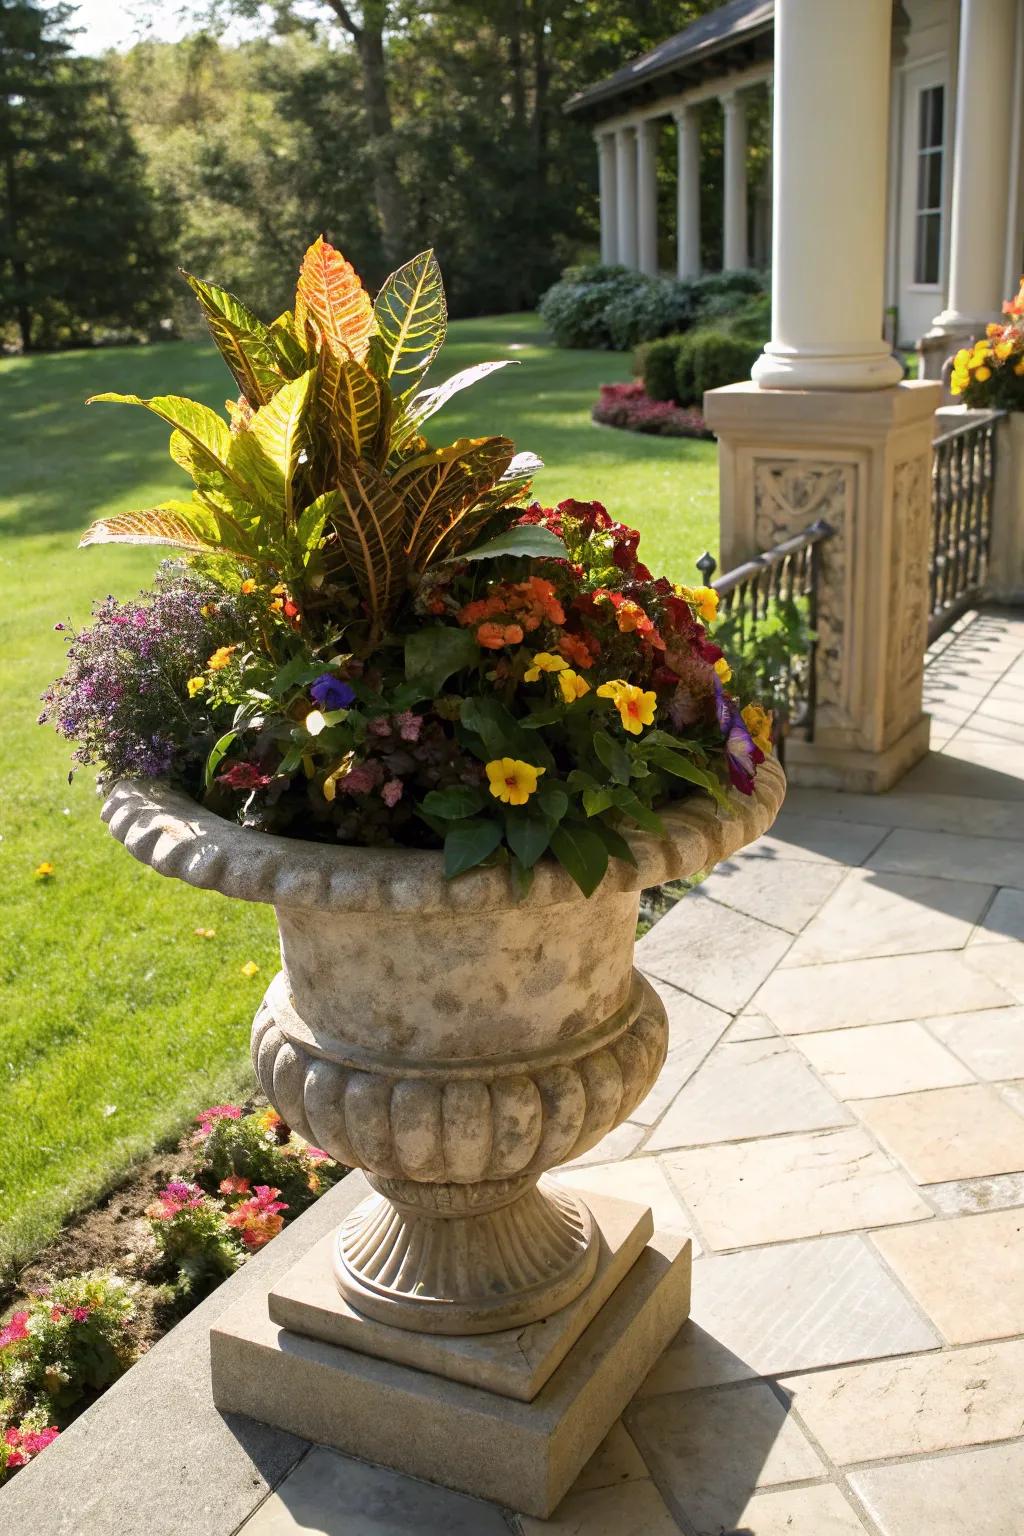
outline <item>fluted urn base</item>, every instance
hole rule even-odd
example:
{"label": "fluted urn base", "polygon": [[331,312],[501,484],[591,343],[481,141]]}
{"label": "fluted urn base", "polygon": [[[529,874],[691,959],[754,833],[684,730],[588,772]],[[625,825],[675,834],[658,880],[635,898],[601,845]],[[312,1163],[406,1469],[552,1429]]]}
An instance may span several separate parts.
{"label": "fluted urn base", "polygon": [[345,1299],[369,1318],[404,1329],[453,1335],[486,1333],[540,1321],[575,1300],[590,1283],[597,1265],[598,1245],[590,1213],[582,1201],[550,1182],[505,1181],[467,1186],[371,1180],[378,1192],[363,1202],[342,1223],[335,1250],[335,1279]]}

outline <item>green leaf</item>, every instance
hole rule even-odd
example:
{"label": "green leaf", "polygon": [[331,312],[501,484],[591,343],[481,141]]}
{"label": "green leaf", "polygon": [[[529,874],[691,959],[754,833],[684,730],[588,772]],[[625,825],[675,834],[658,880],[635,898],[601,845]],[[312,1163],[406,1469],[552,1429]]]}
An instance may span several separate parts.
{"label": "green leaf", "polygon": [[567,786],[570,792],[574,794],[588,789],[595,790],[601,787],[596,778],[582,770],[572,769],[567,778]]}
{"label": "green leaf", "polygon": [[647,755],[652,747],[663,747],[692,756],[700,750],[697,743],[676,736],[659,728],[653,728],[646,731],[636,748],[642,755]]}
{"label": "green leaf", "polygon": [[483,792],[471,786],[456,785],[443,790],[430,791],[423,799],[422,809],[432,816],[445,820],[456,820],[471,816],[483,808],[485,801]]}
{"label": "green leaf", "polygon": [[567,552],[564,543],[548,529],[541,525],[523,525],[510,528],[506,532],[483,544],[462,553],[459,558],[468,561],[497,558],[508,555],[540,558],[545,557],[567,559]]}
{"label": "green leaf", "polygon": [[426,695],[434,696],[455,672],[475,664],[479,659],[479,649],[470,631],[450,626],[432,625],[410,632],[405,641],[405,674],[409,683],[421,687]]}
{"label": "green leaf", "polygon": [[325,671],[324,663],[310,664],[306,656],[300,654],[287,663],[279,670],[269,688],[272,697],[280,698],[293,689],[313,681]]}
{"label": "green leaf", "polygon": [[602,839],[584,823],[576,821],[562,822],[551,836],[551,848],[556,857],[586,896],[590,896],[600,883],[607,869],[609,853]]}
{"label": "green leaf", "polygon": [[558,783],[544,780],[539,785],[534,797],[534,802],[543,813],[552,823],[556,823],[564,817],[569,807],[569,798],[564,788]]}
{"label": "green leaf", "polygon": [[386,280],[374,303],[374,315],[386,376],[395,379],[399,391],[424,372],[442,344],[446,332],[447,312],[441,273],[433,251],[428,249],[403,265]]}
{"label": "green leaf", "polygon": [[642,802],[632,790],[623,787],[614,789],[612,793],[615,806],[627,815],[645,830],[659,836],[665,836],[665,828],[658,815]]}
{"label": "green leaf", "polygon": [[626,750],[605,731],[599,730],[594,733],[593,742],[595,753],[614,781],[621,784],[628,784],[632,774],[632,762]]}
{"label": "green leaf", "polygon": [[315,370],[310,370],[283,385],[269,402],[254,413],[248,428],[231,439],[228,464],[257,488],[261,499],[283,512],[286,530],[293,525],[295,509],[295,482],[300,456],[308,441],[309,410]]}
{"label": "green leaf", "polygon": [[227,290],[183,272],[184,279],[192,289],[203,311],[212,337],[245,397],[254,408],[268,401],[283,382],[274,343],[269,330],[245,305]]}
{"label": "green leaf", "polygon": [[308,566],[317,549],[322,537],[326,520],[334,505],[338,493],[329,491],[324,493],[306,507],[300,514],[296,524],[294,541],[303,567]]}
{"label": "green leaf", "polygon": [[524,868],[530,869],[544,853],[551,842],[553,827],[549,818],[526,807],[515,807],[505,812],[505,835],[508,845]]}
{"label": "green leaf", "polygon": [[295,317],[293,311],[284,311],[268,328],[268,336],[275,349],[279,367],[284,371],[287,377],[293,378],[308,368],[311,361],[307,347],[300,339],[297,331]]}
{"label": "green leaf", "polygon": [[452,878],[480,864],[500,845],[503,830],[497,821],[475,818],[457,822],[448,830],[444,843],[444,870],[447,878]]}
{"label": "green leaf", "polygon": [[193,554],[213,554],[258,563],[266,563],[243,530],[231,520],[195,502],[169,501],[155,507],[99,519],[90,526],[80,539],[80,547],[106,543],[121,543],[164,546],[183,550]]}
{"label": "green leaf", "polygon": [[186,398],[172,395],[145,398],[111,392],[91,396],[86,403],[124,403],[143,407],[180,432],[198,453],[200,466],[223,473],[244,492],[251,494],[253,489],[228,462],[233,440],[227,424],[210,408]]}
{"label": "green leaf", "polygon": [[517,895],[520,900],[525,899],[531,890],[534,880],[534,870],[523,866],[519,859],[513,855],[510,861],[510,873],[516,889]]}
{"label": "green leaf", "polygon": [[204,783],[206,790],[211,787],[216,770],[228,750],[238,735],[238,730],[230,730],[219,738],[209,753],[204,770]]}
{"label": "green leaf", "polygon": [[646,753],[647,761],[666,772],[702,788],[710,793],[720,787],[714,774],[707,770],[699,767],[680,755],[663,747],[657,746]]}
{"label": "green leaf", "polygon": [[341,453],[350,460],[371,459],[381,419],[382,403],[381,386],[368,370],[359,363],[324,349],[318,359],[317,412],[322,429],[336,444]]}
{"label": "green leaf", "polygon": [[463,727],[481,737],[489,759],[508,756],[551,770],[555,764],[550,751],[537,733],[527,731],[498,700],[488,696],[481,698],[468,698],[463,700],[460,715]]}
{"label": "green leaf", "polygon": [[588,818],[596,816],[613,806],[614,802],[612,792],[607,787],[597,789],[584,789],[582,797],[582,803]]}
{"label": "green leaf", "polygon": [[637,867],[637,860],[629,844],[621,834],[598,817],[592,824],[592,830],[600,837],[611,856]]}

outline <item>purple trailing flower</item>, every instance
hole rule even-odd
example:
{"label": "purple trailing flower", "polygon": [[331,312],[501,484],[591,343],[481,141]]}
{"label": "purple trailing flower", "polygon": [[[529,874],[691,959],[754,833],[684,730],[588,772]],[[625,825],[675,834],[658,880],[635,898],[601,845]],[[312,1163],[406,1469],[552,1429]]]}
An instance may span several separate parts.
{"label": "purple trailing flower", "polygon": [[756,766],[764,761],[764,754],[756,745],[743,719],[737,702],[726,694],[720,682],[717,678],[715,684],[715,701],[717,718],[725,743],[726,762],[730,780],[734,787],[743,794],[753,794]]}
{"label": "purple trailing flower", "polygon": [[323,711],[330,711],[348,708],[355,700],[355,692],[349,683],[341,680],[326,672],[318,677],[310,686],[310,694],[317,707]]}

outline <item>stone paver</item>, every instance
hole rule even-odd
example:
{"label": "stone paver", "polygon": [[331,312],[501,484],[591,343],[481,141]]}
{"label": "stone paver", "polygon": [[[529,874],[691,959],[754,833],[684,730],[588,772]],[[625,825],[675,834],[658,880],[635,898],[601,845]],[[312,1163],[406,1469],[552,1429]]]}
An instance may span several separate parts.
{"label": "stone paver", "polygon": [[783,1136],[666,1154],[665,1163],[710,1245],[717,1250],[925,1219],[933,1213],[907,1178],[860,1128],[843,1128],[804,1135]]}
{"label": "stone paver", "polygon": [[794,879],[790,861],[743,853],[718,866],[701,888],[706,896],[728,907],[793,934],[800,932],[845,877],[846,871],[842,865],[821,863],[801,871],[799,879]]}
{"label": "stone paver", "polygon": [[928,1185],[927,1196],[943,1214],[958,1215],[1024,1205],[1024,1172],[982,1178],[960,1180]]}
{"label": "stone paver", "polygon": [[[633,1481],[616,1487],[569,1494],[546,1522],[521,1514],[512,1528],[521,1531],[523,1536],[678,1536],[678,1527],[655,1486],[651,1481]],[[438,1536],[445,1536],[439,1527]]]}
{"label": "stone paver", "polygon": [[788,1042],[774,1035],[769,1038],[719,1045],[672,1102],[647,1144],[649,1149],[660,1150],[849,1124],[853,1118],[820,1083]]}
{"label": "stone paver", "polygon": [[997,838],[921,831],[900,828],[894,831],[868,860],[868,867],[876,870],[977,882],[997,886],[1019,886],[1024,880],[1024,845]]}
{"label": "stone paver", "polygon": [[993,896],[993,888],[971,882],[885,874],[870,870],[852,870],[800,935],[782,963],[790,966],[960,948],[967,944],[973,928]]}
{"label": "stone paver", "polygon": [[1012,1208],[995,1212],[945,1219],[922,1225],[873,1233],[871,1240],[899,1279],[950,1343],[967,1343],[1024,1334],[1024,1209]]}
{"label": "stone paver", "polygon": [[790,935],[710,900],[699,887],[681,900],[642,940],[637,952],[637,964],[647,974],[668,982],[731,1014],[741,1010],[789,947]]}
{"label": "stone paver", "polygon": [[649,1475],[646,1465],[635,1444],[622,1422],[618,1421],[581,1471],[571,1492],[576,1494],[617,1485],[624,1482],[648,1479]]}
{"label": "stone paver", "polygon": [[608,1164],[577,1166],[555,1174],[557,1180],[583,1192],[592,1191],[650,1206],[656,1228],[688,1235],[693,1243],[693,1256],[698,1256],[701,1248],[685,1208],[657,1159],[651,1157],[640,1156]]}
{"label": "stone paver", "polygon": [[847,1464],[942,1451],[1014,1437],[1024,1424],[1024,1340],[1011,1340],[962,1349],[854,1365],[788,1378],[781,1382],[802,1422],[835,1463]]}
{"label": "stone paver", "polygon": [[725,1389],[643,1398],[627,1413],[627,1423],[664,1497],[698,1536],[714,1536],[736,1528],[741,1513],[755,1490],[823,1477],[826,1469],[819,1456],[767,1384],[753,1383]]}
{"label": "stone paver", "polygon": [[1010,1444],[980,1448],[952,1456],[930,1458],[865,1469],[851,1474],[850,1482],[883,1536],[1019,1536],[1024,1529],[1024,1440]]}
{"label": "stone paver", "polygon": [[1024,940],[1024,890],[1005,888],[998,891],[991,905],[968,942],[970,946],[998,943],[1003,944]]}
{"label": "stone paver", "polygon": [[1016,1000],[1012,994],[969,963],[967,955],[956,952],[877,958],[776,970],[755,995],[754,1006],[785,1034],[923,1018],[1011,1004]]}
{"label": "stone paver", "polygon": [[643,1385],[641,1396],[656,1394],[882,1356],[906,1354],[936,1348],[941,1340],[861,1236],[840,1236],[704,1257],[694,1266],[692,1316]]}
{"label": "stone paver", "polygon": [[1024,1003],[1024,945],[1016,943],[1003,946],[979,947],[969,947],[965,953],[967,963],[1004,989],[1011,1001]]}
{"label": "stone paver", "polygon": [[763,1015],[753,1012],[746,1012],[739,1015],[722,1037],[723,1041],[731,1043],[739,1041],[762,1039],[778,1034],[773,1025]]}
{"label": "stone paver", "polygon": [[843,1100],[868,1098],[973,1082],[972,1072],[932,1038],[922,1025],[913,1021],[798,1035],[793,1040],[831,1090]]}
{"label": "stone paver", "polygon": [[886,833],[882,828],[866,819],[865,823],[804,814],[790,809],[788,799],[770,832],[743,853],[745,859],[766,862],[777,860],[854,866],[860,864],[878,845]]}
{"label": "stone paver", "polygon": [[881,1142],[899,1159],[918,1182],[923,1184],[1014,1172],[1024,1171],[1024,1121],[990,1086],[977,1084],[861,1101],[852,1106]]}
{"label": "stone paver", "polygon": [[994,1081],[1024,1077],[1024,1006],[996,1009],[930,1020],[928,1026],[979,1078]]}
{"label": "stone paver", "polygon": [[665,1005],[669,1021],[669,1048],[665,1064],[651,1092],[634,1111],[632,1118],[637,1123],[649,1126],[655,1123],[729,1026],[730,1015],[665,982],[654,981],[655,988]]}
{"label": "stone paver", "polygon": [[838,1488],[830,1483],[795,1487],[757,1494],[739,1511],[733,1529],[742,1536],[807,1536],[860,1536],[864,1529],[862,1522]]}

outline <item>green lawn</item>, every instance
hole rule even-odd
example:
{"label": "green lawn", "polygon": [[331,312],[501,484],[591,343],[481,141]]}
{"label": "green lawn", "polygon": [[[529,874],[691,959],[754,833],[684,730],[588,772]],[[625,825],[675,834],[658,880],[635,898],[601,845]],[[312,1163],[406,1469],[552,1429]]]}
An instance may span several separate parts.
{"label": "green lawn", "polygon": [[[81,404],[86,394],[113,389],[149,394],[177,391],[219,406],[228,390],[229,379],[209,345],[178,343],[155,347],[0,361],[0,552],[5,595],[0,610],[0,681],[3,703],[0,871],[4,899],[0,960],[0,1261],[23,1256],[46,1239],[70,1210],[93,1196],[160,1138],[177,1134],[194,1112],[250,1083],[247,1052],[249,1022],[276,960],[272,914],[164,881],[127,857],[101,825],[91,773],[66,784],[67,752],[51,731],[35,726],[39,692],[62,667],[62,641],[52,628],[57,619],[86,620],[91,599],[111,590],[125,596],[146,582],[155,562],[150,551],[76,550],[77,535],[96,515],[145,506],[179,490],[181,477],[166,455],[167,430],[142,412]],[[521,361],[455,401],[444,413],[449,435],[503,431],[548,461],[536,487],[545,500],[595,497],[643,531],[642,551],[652,567],[692,580],[694,558],[716,538],[717,484],[714,444],[637,437],[592,427],[588,413],[600,382],[628,376],[626,357],[557,351],[544,345],[533,316],[509,316],[453,324],[444,362],[448,372],[489,357],[511,355]],[[56,867],[53,880],[38,881],[32,872],[44,860]],[[240,974],[249,959],[262,968],[253,980]],[[194,935],[196,926],[216,929],[212,941]]]}

